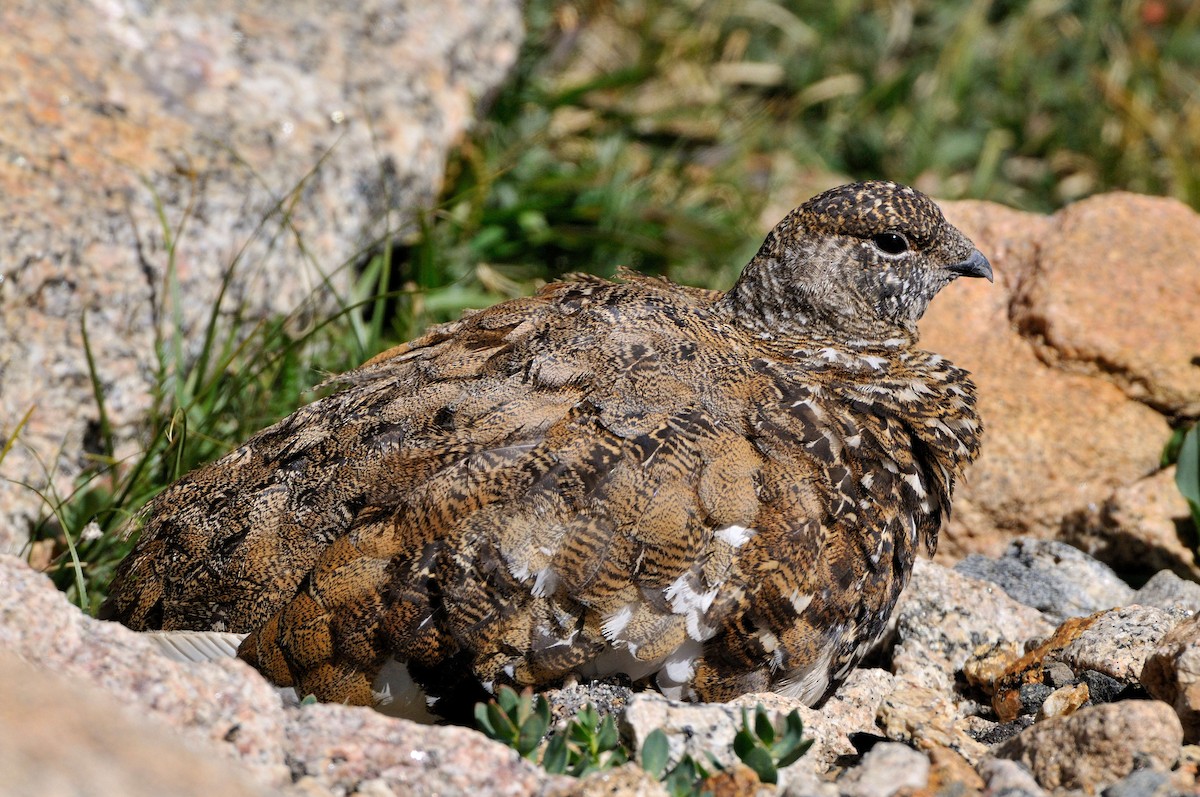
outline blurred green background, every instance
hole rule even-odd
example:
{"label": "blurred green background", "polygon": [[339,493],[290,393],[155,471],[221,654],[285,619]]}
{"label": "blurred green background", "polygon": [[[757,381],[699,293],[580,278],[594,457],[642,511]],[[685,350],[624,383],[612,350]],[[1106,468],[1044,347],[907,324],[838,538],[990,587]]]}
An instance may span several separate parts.
{"label": "blurred green background", "polygon": [[[1200,2],[1015,0],[773,2],[769,0],[660,0],[554,3],[535,0],[527,6],[528,39],[518,70],[507,87],[488,103],[485,117],[450,165],[445,198],[413,254],[431,265],[410,272],[415,287],[437,291],[446,279],[501,295],[570,269],[609,273],[618,263],[713,287],[727,287],[769,226],[813,193],[847,179],[887,178],[911,184],[941,199],[982,198],[1045,213],[1088,194],[1115,189],[1173,196],[1200,207]],[[438,314],[418,313],[412,332]]]}
{"label": "blurred green background", "polygon": [[[726,288],[775,222],[804,198],[848,179],[887,178],[912,184],[941,199],[977,198],[1046,213],[1091,193],[1119,189],[1173,196],[1200,208],[1200,4],[1178,0],[997,0],[773,2],[769,0],[580,0],[571,4],[529,0],[526,45],[507,85],[481,102],[481,119],[449,163],[439,205],[350,264],[356,282],[335,313],[314,323],[302,315],[229,327],[215,308],[200,360],[184,359],[179,330],[165,330],[159,349],[158,390],[146,448],[135,460],[117,460],[111,441],[68,496],[50,493],[29,556],[87,609],[99,605],[112,570],[131,544],[117,532],[148,499],[184,472],[216,457],[301,404],[319,381],[468,308],[531,292],[541,283],[573,270],[610,274],[621,264],[697,285]],[[93,374],[103,434],[107,429],[100,375]]]}

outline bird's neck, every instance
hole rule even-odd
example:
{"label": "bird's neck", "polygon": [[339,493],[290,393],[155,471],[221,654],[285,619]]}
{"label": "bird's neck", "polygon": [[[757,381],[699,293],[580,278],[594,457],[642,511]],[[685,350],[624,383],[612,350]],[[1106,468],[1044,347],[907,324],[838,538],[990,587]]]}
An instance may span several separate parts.
{"label": "bird's neck", "polygon": [[808,282],[805,275],[793,273],[772,256],[761,251],[744,269],[735,285],[718,301],[717,306],[734,324],[765,340],[828,342],[850,349],[864,349],[906,347],[914,345],[918,339],[915,324],[900,325],[883,321],[871,306],[850,292]]}

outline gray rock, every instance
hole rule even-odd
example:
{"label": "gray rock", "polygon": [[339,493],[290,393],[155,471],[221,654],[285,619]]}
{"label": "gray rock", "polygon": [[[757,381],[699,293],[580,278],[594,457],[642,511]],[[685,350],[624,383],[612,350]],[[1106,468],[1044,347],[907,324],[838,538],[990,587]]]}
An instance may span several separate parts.
{"label": "gray rock", "polygon": [[837,787],[832,783],[823,779],[809,770],[802,767],[793,766],[781,770],[779,774],[778,793],[781,797],[838,797],[839,793]]}
{"label": "gray rock", "polygon": [[955,570],[965,575],[997,584],[1014,600],[1043,612],[1057,624],[1070,617],[1087,615],[1098,611],[1133,602],[1134,591],[1107,566],[1081,551],[1059,541],[1021,538],[1012,542],[1001,558],[991,559],[978,555],[970,555],[955,565]]}
{"label": "gray rock", "polygon": [[1169,778],[1167,773],[1152,769],[1140,769],[1131,773],[1124,778],[1105,789],[1102,793],[1102,797],[1153,797],[1164,787],[1168,786]]}
{"label": "gray rock", "polygon": [[1057,688],[1068,686],[1074,684],[1077,680],[1073,670],[1067,665],[1058,661],[1049,661],[1044,664],[1045,681],[1050,687]]}
{"label": "gray rock", "polygon": [[993,797],[1043,797],[1046,793],[1037,783],[1029,769],[1018,762],[999,758],[990,758],[980,762],[977,768],[987,787],[987,793]]}
{"label": "gray rock", "polygon": [[1182,723],[1185,739],[1192,743],[1200,741],[1200,614],[1176,626],[1157,644],[1146,661],[1140,676],[1141,682],[1152,696],[1174,707]]}
{"label": "gray rock", "polygon": [[9,435],[29,408],[34,411],[0,472],[0,552],[20,550],[29,519],[44,509],[35,493],[12,480],[44,487],[50,471],[60,492],[70,490],[98,420],[80,328],[85,315],[120,458],[136,451],[156,368],[156,334],[180,323],[182,347],[194,354],[226,270],[238,263],[224,298],[225,318],[238,311],[251,321],[292,311],[313,299],[295,322],[331,306],[328,287],[345,293],[353,274],[341,266],[389,231],[402,232],[437,195],[448,150],[470,122],[476,100],[499,82],[514,61],[522,34],[521,5],[517,0],[383,0],[277,4],[266,0],[165,0],[156,3],[5,0],[0,84],[21,101],[0,104],[0,129],[5,130],[0,180],[0,435]]}
{"label": "gray rock", "polygon": [[1200,584],[1182,578],[1170,570],[1162,570],[1157,573],[1138,590],[1134,598],[1135,603],[1146,606],[1152,606],[1174,612],[1184,611],[1195,614],[1200,611]]}
{"label": "gray rock", "polygon": [[756,705],[761,704],[776,723],[793,710],[798,711],[804,724],[804,736],[814,741],[812,748],[793,766],[815,773],[824,773],[838,757],[856,752],[848,738],[854,732],[876,732],[875,719],[877,708],[891,687],[891,676],[883,670],[861,669],[852,673],[835,694],[819,710],[810,708],[793,699],[772,693],[746,695],[727,704],[701,704],[671,701],[654,692],[637,693],[630,698],[622,719],[623,729],[636,750],[640,750],[646,737],[655,730],[662,729],[669,740],[671,761],[690,755],[700,761],[707,761],[710,755],[727,766],[737,761],[732,748],[734,736],[741,727],[743,709],[752,715]]}
{"label": "gray rock", "polygon": [[1085,707],[1070,716],[1050,718],[1036,724],[993,750],[995,756],[1021,762],[1030,770],[1041,787],[1050,790],[1081,789],[1089,793],[1095,793],[1117,782],[1138,768],[1151,768],[1168,772],[1180,757],[1183,735],[1179,720],[1172,708],[1161,701],[1128,701]]}
{"label": "gray rock", "polygon": [[1032,638],[1049,635],[1054,627],[1035,609],[1017,602],[994,584],[920,559],[916,564],[910,583],[902,595],[896,611],[896,644],[893,654],[893,667],[897,675],[922,674],[926,686],[949,690],[953,685],[954,675],[977,650],[1012,642],[1023,643]]}
{"label": "gray rock", "polygon": [[1062,650],[1058,658],[1078,672],[1093,670],[1127,684],[1136,683],[1140,678],[1144,664],[1157,645],[1178,622],[1165,610],[1152,607],[1132,605],[1110,611],[1097,618],[1081,635]]}
{"label": "gray rock", "polygon": [[865,754],[860,764],[847,772],[837,781],[838,792],[845,797],[889,797],[903,790],[917,791],[924,788],[929,781],[930,761],[925,755],[903,744],[890,742],[877,744]]}

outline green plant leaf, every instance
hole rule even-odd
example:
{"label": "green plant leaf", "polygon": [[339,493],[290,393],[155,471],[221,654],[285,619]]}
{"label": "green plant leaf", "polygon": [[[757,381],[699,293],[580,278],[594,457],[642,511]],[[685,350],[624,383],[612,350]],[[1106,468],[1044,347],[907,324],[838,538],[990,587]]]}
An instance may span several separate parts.
{"label": "green plant leaf", "polygon": [[733,745],[734,751],[740,758],[744,758],[752,750],[758,747],[758,742],[749,730],[747,725],[744,723],[742,728],[735,735]]}
{"label": "green plant leaf", "polygon": [[566,734],[556,733],[549,741],[542,756],[542,767],[551,774],[566,774],[568,766],[568,748]]}
{"label": "green plant leaf", "polygon": [[520,696],[510,686],[501,686],[496,695],[496,701],[506,714],[514,717],[520,702]]}
{"label": "green plant leaf", "polygon": [[784,768],[790,765],[800,758],[812,747],[814,740],[807,739],[802,741],[789,751],[781,754],[778,759],[777,764],[777,768]]}
{"label": "green plant leaf", "polygon": [[755,772],[762,783],[773,784],[777,783],[777,769],[768,751],[761,747],[755,746],[747,751],[745,755],[739,754],[739,758],[751,769]]}
{"label": "green plant leaf", "polygon": [[491,722],[487,703],[477,702],[474,708],[474,715],[477,727],[489,737],[494,739],[499,738],[495,729]]}
{"label": "green plant leaf", "polygon": [[1181,427],[1173,430],[1165,445],[1160,458],[1160,467],[1165,468],[1176,463],[1178,460],[1183,441],[1189,430],[1189,429]]}
{"label": "green plant leaf", "polygon": [[1200,505],[1200,423],[1192,427],[1185,435],[1179,450],[1176,474],[1176,482],[1180,491],[1188,501],[1195,505]]}
{"label": "green plant leaf", "polygon": [[[775,728],[762,704],[758,704],[755,710],[755,733],[765,746],[770,747],[773,743],[775,739]],[[745,714],[742,719],[745,721]]]}
{"label": "green plant leaf", "polygon": [[495,702],[491,702],[486,705],[490,723],[496,734],[495,738],[512,746],[516,741],[518,734],[518,730],[509,715],[502,707]]}
{"label": "green plant leaf", "polygon": [[549,723],[540,713],[532,713],[520,725],[516,746],[518,753],[524,757],[529,758],[536,750],[545,736]]}
{"label": "green plant leaf", "polygon": [[600,724],[597,736],[597,749],[601,751],[607,751],[614,750],[618,747],[619,741],[619,736],[615,721],[612,715],[607,715]]}
{"label": "green plant leaf", "polygon": [[641,751],[641,762],[642,768],[657,780],[662,780],[667,768],[669,757],[669,744],[666,734],[660,729],[656,729],[649,734],[643,743]]}

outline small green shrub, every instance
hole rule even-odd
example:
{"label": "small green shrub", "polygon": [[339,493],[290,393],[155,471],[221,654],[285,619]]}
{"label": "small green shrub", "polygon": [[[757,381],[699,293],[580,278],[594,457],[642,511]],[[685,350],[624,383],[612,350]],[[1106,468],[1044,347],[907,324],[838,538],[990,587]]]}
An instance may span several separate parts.
{"label": "small green shrub", "polygon": [[524,758],[536,760],[536,753],[550,727],[551,714],[548,702],[539,695],[535,697],[531,688],[527,688],[519,695],[508,686],[500,688],[495,700],[486,703],[477,703],[475,710],[475,719],[480,730],[490,737],[514,749]]}
{"label": "small green shrub", "polygon": [[629,752],[622,744],[613,718],[610,714],[602,718],[593,705],[589,704],[578,712],[573,720],[569,721],[564,732],[555,734],[548,743],[542,765],[553,774],[565,774],[582,778],[593,773],[620,766],[629,760]]}
{"label": "small green shrub", "polygon": [[803,738],[803,723],[798,712],[794,710],[785,717],[782,729],[776,729],[763,707],[760,703],[755,710],[753,727],[744,708],[742,714],[743,726],[734,738],[734,751],[743,762],[756,773],[761,782],[772,784],[778,783],[778,769],[789,766],[805,754],[813,744],[812,740]]}
{"label": "small green shrub", "polygon": [[[475,705],[475,718],[478,726],[486,735],[512,748],[529,760],[539,761],[547,772],[582,777],[619,766],[630,760],[629,750],[621,740],[612,715],[602,717],[591,703],[581,709],[562,731],[556,732],[543,744],[551,723],[551,712],[547,701],[527,687],[520,696],[511,687],[500,687],[495,700]],[[772,723],[764,707],[760,704],[755,708],[753,725],[746,711],[742,713],[742,727],[735,736],[734,751],[741,761],[754,771],[762,783],[778,783],[778,770],[792,764],[807,752],[813,742],[803,738],[803,723],[797,710],[786,716],[778,730]],[[702,794],[702,783],[723,766],[711,756],[710,769],[687,754],[671,766],[668,738],[660,728],[649,734],[642,744],[640,765],[650,776],[663,783],[671,797],[689,797]]]}

